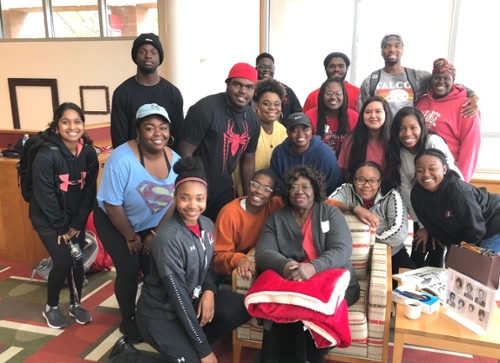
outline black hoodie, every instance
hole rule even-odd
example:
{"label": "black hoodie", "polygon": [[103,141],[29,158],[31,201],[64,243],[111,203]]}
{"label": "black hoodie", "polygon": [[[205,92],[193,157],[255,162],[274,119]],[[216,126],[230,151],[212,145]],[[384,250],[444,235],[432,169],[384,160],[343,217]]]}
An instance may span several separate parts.
{"label": "black hoodie", "polygon": [[[84,144],[77,156],[73,155],[57,134],[50,129],[46,129],[41,136],[52,144],[49,146],[57,146],[58,151],[43,147],[39,149],[32,164],[33,182],[33,194],[31,198],[29,215],[35,230],[40,233],[56,231],[57,235],[62,235],[68,232],[70,227],[79,231],[84,231],[87,219],[91,211],[96,194],[96,184],[98,172],[98,166],[97,155],[92,145]],[[58,162],[55,155],[56,151],[61,153],[62,165]]]}
{"label": "black hoodie", "polygon": [[484,188],[477,188],[460,179],[457,173],[450,170],[446,175],[436,191],[432,192],[427,190],[416,182],[411,192],[411,203],[418,218],[423,224],[430,234],[448,246],[452,244],[458,244],[462,241],[479,245],[482,240],[500,233],[500,195],[490,193]]}

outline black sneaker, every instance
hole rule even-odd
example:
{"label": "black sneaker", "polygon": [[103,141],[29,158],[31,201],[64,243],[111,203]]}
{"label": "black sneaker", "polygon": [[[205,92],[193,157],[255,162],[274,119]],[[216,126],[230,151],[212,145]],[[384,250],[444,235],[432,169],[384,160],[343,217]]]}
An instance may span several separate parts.
{"label": "black sneaker", "polygon": [[122,319],[120,323],[119,331],[124,335],[128,337],[129,342],[134,343],[138,343],[143,341],[143,339],[139,331],[135,318],[130,318],[132,319]]}
{"label": "black sneaker", "polygon": [[65,318],[62,312],[59,307],[60,306],[53,306],[55,307],[50,307],[49,311],[43,311],[43,316],[45,317],[48,326],[55,329],[59,329],[67,326],[67,323]]}
{"label": "black sneaker", "polygon": [[80,324],[86,324],[92,321],[92,317],[90,313],[84,308],[80,304],[70,305],[69,314],[70,316],[75,317],[76,321]]}
{"label": "black sneaker", "polygon": [[121,336],[115,343],[113,347],[106,363],[113,363],[123,361],[125,360],[123,358],[127,355],[132,354],[139,355],[138,351],[130,342],[127,336]]}

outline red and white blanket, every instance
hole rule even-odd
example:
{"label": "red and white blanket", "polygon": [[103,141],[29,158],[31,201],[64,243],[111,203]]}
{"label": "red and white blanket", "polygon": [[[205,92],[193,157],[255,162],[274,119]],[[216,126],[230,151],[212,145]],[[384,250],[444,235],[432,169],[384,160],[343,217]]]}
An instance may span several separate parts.
{"label": "red and white blanket", "polygon": [[314,275],[309,281],[290,281],[285,279],[273,270],[267,270],[258,277],[249,290],[245,298],[245,305],[250,315],[280,323],[289,323],[300,321],[309,329],[317,347],[322,348],[331,346],[348,347],[351,343],[351,337],[348,319],[348,311],[344,296],[350,280],[350,272],[346,269],[331,269]]}

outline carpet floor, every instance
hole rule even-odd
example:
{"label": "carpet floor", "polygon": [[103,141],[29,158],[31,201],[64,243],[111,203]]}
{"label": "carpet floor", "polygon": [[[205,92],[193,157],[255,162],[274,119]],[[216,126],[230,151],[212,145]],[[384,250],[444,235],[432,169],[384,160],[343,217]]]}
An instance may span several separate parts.
{"label": "carpet floor", "polygon": [[[31,281],[32,267],[25,265],[0,261],[0,363],[72,363],[105,362],[114,343],[121,335],[118,329],[120,318],[117,302],[114,296],[113,288],[115,272],[101,272],[87,275],[88,282],[84,287],[82,303],[92,314],[93,320],[90,324],[81,325],[68,315],[69,299],[68,289],[64,288],[61,294],[60,305],[68,321],[68,327],[60,330],[48,328],[42,312],[46,299],[46,282],[36,277]],[[403,358],[404,363],[496,363],[496,360],[411,347],[405,347]],[[220,363],[232,363],[232,351],[231,336],[227,336],[215,344],[214,351]],[[241,363],[259,362],[259,350],[244,347]],[[135,346],[147,354],[159,356],[148,344],[142,343]],[[389,357],[392,357],[392,345],[389,349]]]}

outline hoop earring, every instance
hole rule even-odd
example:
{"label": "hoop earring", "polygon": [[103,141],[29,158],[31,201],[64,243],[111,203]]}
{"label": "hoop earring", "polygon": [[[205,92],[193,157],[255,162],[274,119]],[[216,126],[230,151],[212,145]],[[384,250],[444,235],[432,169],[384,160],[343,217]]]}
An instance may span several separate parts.
{"label": "hoop earring", "polygon": [[260,119],[260,110],[257,108],[255,108],[255,112]]}
{"label": "hoop earring", "polygon": [[[174,144],[175,140],[173,136],[171,134],[170,137],[166,145],[170,147],[171,146]],[[170,142],[171,140],[171,144]]]}

